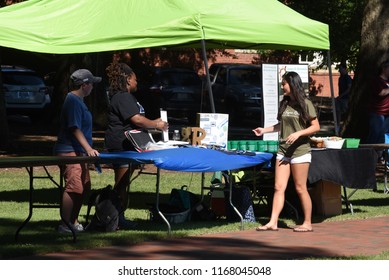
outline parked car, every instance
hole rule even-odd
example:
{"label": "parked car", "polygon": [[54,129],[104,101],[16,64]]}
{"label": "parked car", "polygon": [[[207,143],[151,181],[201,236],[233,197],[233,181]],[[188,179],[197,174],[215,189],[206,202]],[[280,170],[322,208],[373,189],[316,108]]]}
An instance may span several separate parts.
{"label": "parked car", "polygon": [[214,99],[215,111],[218,113],[228,113],[230,122],[233,123],[242,118],[243,117],[258,118],[258,124],[262,124],[263,116],[263,109],[262,74],[261,65],[229,63],[213,63],[209,69],[213,95]]}
{"label": "parked car", "polygon": [[45,83],[43,78],[32,70],[23,67],[3,65],[1,67],[2,81],[2,89],[5,95],[5,105],[8,113],[13,114],[19,114],[33,116],[41,115],[47,109],[51,102],[48,88]]}
{"label": "parked car", "polygon": [[194,70],[179,68],[175,68],[153,67],[150,73],[138,75],[138,87],[137,98],[144,107],[148,117],[153,118],[159,117],[159,112],[160,108],[167,111],[169,117],[187,117],[190,123],[193,125],[196,119],[196,114],[201,111],[202,80]]}

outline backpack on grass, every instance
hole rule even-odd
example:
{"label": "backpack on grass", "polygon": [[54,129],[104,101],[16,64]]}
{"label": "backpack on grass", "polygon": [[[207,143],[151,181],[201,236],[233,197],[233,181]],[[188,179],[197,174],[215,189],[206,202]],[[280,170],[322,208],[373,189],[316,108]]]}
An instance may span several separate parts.
{"label": "backpack on grass", "polygon": [[120,198],[116,191],[115,191],[111,185],[108,186],[91,194],[89,199],[87,213],[86,222],[88,223],[91,208],[94,206],[95,210],[95,213],[92,218],[90,223],[87,225],[86,230],[102,230],[108,232],[116,231],[118,227],[119,219],[119,215],[123,212],[122,210]]}
{"label": "backpack on grass", "polygon": [[[180,189],[176,188],[172,188],[168,201],[159,205],[159,210],[163,213],[165,217],[170,223],[175,224],[181,223],[189,221],[207,221],[214,220],[215,216],[204,203],[201,202],[197,194],[195,194],[187,190],[189,188],[184,184]],[[154,205],[151,209],[151,216],[153,220],[161,220],[156,210]]]}

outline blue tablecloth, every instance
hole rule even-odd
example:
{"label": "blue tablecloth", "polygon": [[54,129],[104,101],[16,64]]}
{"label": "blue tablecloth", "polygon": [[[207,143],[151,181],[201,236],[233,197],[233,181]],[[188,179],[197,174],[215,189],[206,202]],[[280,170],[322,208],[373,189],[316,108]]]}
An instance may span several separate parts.
{"label": "blue tablecloth", "polygon": [[273,155],[270,153],[258,152],[254,155],[249,155],[228,153],[221,151],[195,147],[186,147],[182,148],[178,148],[161,150],[139,153],[130,151],[123,152],[103,153],[100,154],[101,163],[122,163],[128,163],[128,162],[144,164],[153,164],[160,169],[189,172],[212,172],[245,168],[268,162],[272,159]]}

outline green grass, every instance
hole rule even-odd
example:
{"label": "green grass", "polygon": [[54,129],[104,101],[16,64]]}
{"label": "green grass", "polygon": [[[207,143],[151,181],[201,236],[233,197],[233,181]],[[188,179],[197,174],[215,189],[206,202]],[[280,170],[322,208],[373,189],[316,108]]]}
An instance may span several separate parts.
{"label": "green grass", "polygon": [[[76,243],[71,242],[71,236],[58,234],[56,228],[60,221],[58,208],[45,209],[35,209],[31,220],[21,231],[18,242],[14,240],[15,232],[28,215],[28,176],[25,169],[1,169],[0,174],[0,259],[24,259],[34,255],[78,249],[84,249],[115,245],[124,245],[133,244],[149,240],[158,240],[168,238],[166,225],[150,221],[149,207],[155,202],[155,177],[143,175],[134,180],[131,187],[130,208],[126,212],[126,217],[139,223],[138,230],[130,231],[119,231],[111,233],[96,232],[78,235]],[[354,216],[343,208],[343,214],[329,218],[314,217],[312,222],[323,222],[353,219],[365,219],[378,216],[389,215],[389,196],[382,193],[382,182],[377,193],[370,190],[359,190],[352,196],[351,201],[354,207]],[[172,225],[172,237],[180,237],[230,231],[239,231],[241,223],[228,223],[223,220],[209,222],[194,222]],[[187,185],[191,192],[200,193],[201,176],[197,173],[169,172],[161,171],[161,201],[167,200],[171,189]],[[59,192],[49,180],[35,180],[34,202],[44,204],[58,204]],[[104,169],[102,174],[91,171],[93,188],[97,189],[113,183],[113,172],[109,169]],[[358,256],[341,259],[389,259],[389,252],[384,252],[379,255],[370,257]],[[262,208],[257,208],[257,217],[260,222],[268,220],[268,212]],[[290,217],[286,216],[281,218],[281,222],[287,225],[292,225],[296,222]],[[85,221],[87,207],[84,205],[81,211],[80,220]],[[49,169],[54,178],[58,178],[58,170],[54,167]],[[257,223],[245,223],[245,229],[253,229]],[[206,186],[210,182],[212,174],[208,172],[205,176]],[[147,165],[147,172],[151,168]]]}

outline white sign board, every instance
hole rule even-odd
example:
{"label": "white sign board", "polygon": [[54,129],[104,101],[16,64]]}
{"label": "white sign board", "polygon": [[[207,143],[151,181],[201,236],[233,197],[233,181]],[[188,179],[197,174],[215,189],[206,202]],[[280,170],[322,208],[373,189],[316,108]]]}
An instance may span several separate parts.
{"label": "white sign board", "polygon": [[205,130],[206,134],[205,138],[201,142],[205,144],[216,145],[220,146],[224,148],[227,147],[228,137],[228,126],[229,116],[228,114],[206,113],[197,113],[198,123],[199,127]]}
{"label": "white sign board", "polygon": [[[263,90],[263,98],[264,120],[264,127],[272,126],[278,123],[277,117],[279,104],[278,91],[279,86],[278,83],[278,73],[277,75],[278,68],[276,64],[262,64]],[[263,140],[278,140],[278,132],[273,133],[268,133],[263,135]]]}

